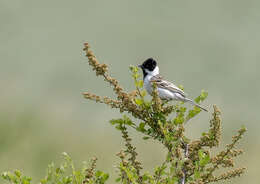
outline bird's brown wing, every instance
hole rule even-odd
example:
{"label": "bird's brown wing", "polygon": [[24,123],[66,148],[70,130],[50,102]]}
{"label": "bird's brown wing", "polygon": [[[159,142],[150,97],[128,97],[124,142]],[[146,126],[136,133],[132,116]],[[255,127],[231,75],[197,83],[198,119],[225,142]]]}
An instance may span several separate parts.
{"label": "bird's brown wing", "polygon": [[164,89],[166,89],[174,93],[178,93],[182,95],[184,97],[186,97],[186,95],[183,90],[182,90],[172,83],[163,79],[163,77],[159,75],[155,75],[157,76],[153,76],[150,81],[152,82],[150,83],[154,83],[158,86],[157,87]]}

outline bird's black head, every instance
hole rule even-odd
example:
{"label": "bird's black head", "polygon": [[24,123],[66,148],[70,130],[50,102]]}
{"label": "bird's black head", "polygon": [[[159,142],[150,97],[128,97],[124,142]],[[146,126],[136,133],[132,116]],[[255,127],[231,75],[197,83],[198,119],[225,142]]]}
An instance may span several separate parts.
{"label": "bird's black head", "polygon": [[143,75],[144,77],[149,73],[153,72],[157,65],[157,62],[152,58],[148,58],[148,59],[144,61],[142,65],[139,65],[139,66],[142,70],[143,71]]}
{"label": "bird's black head", "polygon": [[148,58],[148,59],[144,61],[142,65],[139,66],[143,69],[146,69],[150,71],[151,72],[154,70],[157,65],[156,61],[152,58]]}

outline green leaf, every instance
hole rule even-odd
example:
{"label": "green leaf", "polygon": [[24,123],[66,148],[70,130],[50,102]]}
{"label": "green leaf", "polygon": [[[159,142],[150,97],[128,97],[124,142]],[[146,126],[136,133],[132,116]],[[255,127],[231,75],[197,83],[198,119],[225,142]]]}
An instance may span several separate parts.
{"label": "green leaf", "polygon": [[199,166],[203,167],[208,164],[210,160],[210,156],[203,151],[204,150],[199,150],[198,154],[199,156]]}
{"label": "green leaf", "polygon": [[201,96],[200,98],[202,102],[204,100],[207,98],[208,94],[208,92],[204,90],[202,90],[201,93],[200,97]]}
{"label": "green leaf", "polygon": [[103,172],[99,170],[97,171],[96,171],[95,175],[97,176],[95,177],[100,177],[103,173]]}
{"label": "green leaf", "polygon": [[120,177],[116,179],[115,182],[120,182],[121,178]]}
{"label": "green leaf", "polygon": [[146,96],[146,91],[144,89],[142,92],[141,90],[141,95],[142,97]]}
{"label": "green leaf", "polygon": [[132,75],[135,80],[139,78],[141,76],[137,73],[135,73]]}
{"label": "green leaf", "polygon": [[22,179],[22,184],[30,184],[31,178],[29,177],[23,176]]}
{"label": "green leaf", "polygon": [[194,117],[201,112],[201,109],[196,106],[194,106],[194,109],[190,110],[189,111],[188,116],[186,116],[190,119]]}
{"label": "green leaf", "polygon": [[131,64],[130,69],[133,73],[137,73],[139,69],[138,67],[132,65]]}
{"label": "green leaf", "polygon": [[182,90],[184,90],[184,86],[182,85],[178,85],[178,89],[179,88]]}
{"label": "green leaf", "polygon": [[108,181],[109,175],[110,174],[104,173],[103,173],[102,180],[104,183],[107,179]]}
{"label": "green leaf", "polygon": [[135,99],[135,103],[139,106],[141,106],[143,104],[143,100],[141,99]]}
{"label": "green leaf", "polygon": [[200,172],[197,170],[195,170],[194,175],[195,179],[199,179],[201,176],[200,177]]}
{"label": "green leaf", "polygon": [[[142,88],[143,86],[143,80],[138,80],[140,81],[135,81],[135,86],[139,88]],[[139,74],[138,76],[135,77],[139,78]]]}
{"label": "green leaf", "polygon": [[179,180],[177,177],[173,177],[174,184],[176,183],[177,184]]}
{"label": "green leaf", "polygon": [[136,127],[137,131],[144,132],[147,130],[143,127],[145,127],[145,123],[143,121],[142,124],[141,122],[137,128]]}
{"label": "green leaf", "polygon": [[121,119],[113,119],[109,121],[112,125],[118,124],[122,124],[123,120]]}
{"label": "green leaf", "polygon": [[121,129],[123,128],[122,125],[117,125],[115,128],[119,130],[123,130]]}
{"label": "green leaf", "polygon": [[174,124],[177,125],[178,124],[182,124],[184,121],[184,117],[176,117],[174,120]]}
{"label": "green leaf", "polygon": [[187,108],[185,107],[181,107],[179,108],[180,112],[185,113]]}
{"label": "green leaf", "polygon": [[197,99],[196,97],[194,101],[197,103],[199,103],[203,101],[207,98],[208,94],[209,93],[204,90],[202,90],[200,96],[197,97]]}
{"label": "green leaf", "polygon": [[209,163],[210,159],[209,155],[206,155],[202,160],[201,159],[199,163],[201,164],[199,165],[203,167]]}
{"label": "green leaf", "polygon": [[47,180],[45,179],[41,179],[40,182],[42,184],[46,184],[47,182]]}
{"label": "green leaf", "polygon": [[8,180],[10,173],[8,172],[3,172],[1,176],[2,176],[3,179]]}
{"label": "green leaf", "polygon": [[19,179],[21,176],[21,172],[19,170],[15,170],[14,173]]}
{"label": "green leaf", "polygon": [[123,118],[123,123],[127,125],[131,125],[130,126],[134,124],[131,119],[124,115]]}
{"label": "green leaf", "polygon": [[200,103],[200,99],[201,99],[199,95],[198,97],[193,100],[197,103]]}
{"label": "green leaf", "polygon": [[203,159],[205,154],[203,150],[199,150],[198,154],[199,158],[199,160],[202,160]]}

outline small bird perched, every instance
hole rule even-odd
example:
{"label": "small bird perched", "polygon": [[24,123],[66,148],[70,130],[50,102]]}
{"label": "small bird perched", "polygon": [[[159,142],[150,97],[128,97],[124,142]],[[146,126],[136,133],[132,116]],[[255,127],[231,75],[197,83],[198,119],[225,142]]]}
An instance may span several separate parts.
{"label": "small bird perched", "polygon": [[159,73],[159,67],[157,66],[157,62],[152,58],[150,58],[145,61],[144,61],[142,65],[139,65],[143,72],[143,76],[144,86],[147,92],[151,95],[153,91],[153,89],[152,84],[155,83],[157,87],[159,98],[163,100],[175,100],[179,101],[188,102],[196,106],[205,111],[207,111],[208,110],[204,108],[195,102],[191,99],[187,98],[186,95],[183,90],[182,90],[172,83],[165,80],[163,78]]}

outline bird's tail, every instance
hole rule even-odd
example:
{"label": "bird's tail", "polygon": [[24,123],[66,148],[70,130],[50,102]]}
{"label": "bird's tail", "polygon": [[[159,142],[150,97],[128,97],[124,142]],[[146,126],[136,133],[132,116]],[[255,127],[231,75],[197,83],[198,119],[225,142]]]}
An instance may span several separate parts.
{"label": "bird's tail", "polygon": [[189,102],[193,105],[194,105],[207,112],[208,112],[208,110],[195,102],[192,100],[188,98],[185,98],[185,101]]}

